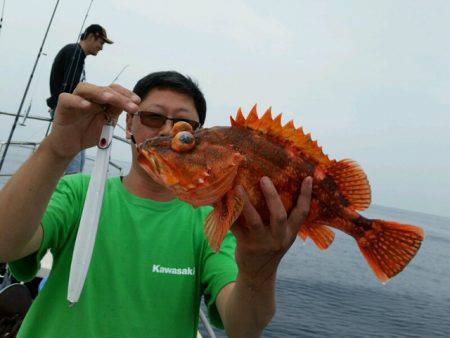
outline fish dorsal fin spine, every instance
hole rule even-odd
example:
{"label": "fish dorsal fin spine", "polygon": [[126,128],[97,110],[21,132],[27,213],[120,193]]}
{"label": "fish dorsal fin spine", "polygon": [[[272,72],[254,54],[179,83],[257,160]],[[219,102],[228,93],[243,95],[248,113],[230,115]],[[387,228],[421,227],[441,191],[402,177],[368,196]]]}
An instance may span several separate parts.
{"label": "fish dorsal fin spine", "polygon": [[245,119],[240,107],[237,112],[236,118],[230,117],[231,126],[244,127],[267,134],[282,142],[289,142],[300,151],[309,158],[320,164],[326,165],[331,162],[328,156],[323,153],[322,148],[317,145],[317,141],[313,141],[310,134],[305,134],[302,128],[303,127],[295,128],[293,120],[291,120],[282,127],[281,122],[282,114],[278,114],[274,119],[272,116],[271,108],[267,109],[260,119],[257,113],[256,105],[255,104]]}

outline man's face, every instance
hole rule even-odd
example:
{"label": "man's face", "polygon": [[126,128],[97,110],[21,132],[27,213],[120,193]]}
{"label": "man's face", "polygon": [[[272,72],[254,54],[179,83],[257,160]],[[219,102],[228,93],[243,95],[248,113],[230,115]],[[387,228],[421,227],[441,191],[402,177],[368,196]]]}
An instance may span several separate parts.
{"label": "man's face", "polygon": [[[199,121],[199,116],[192,98],[186,95],[167,89],[152,89],[139,106],[139,111],[151,113],[156,113],[171,118],[179,118],[188,120]],[[138,144],[149,138],[160,136],[170,135],[174,123],[170,120],[166,120],[162,127],[158,128],[149,127],[143,124],[139,115],[133,115],[127,114],[127,130],[131,131],[135,139]]]}
{"label": "man's face", "polygon": [[92,34],[88,39],[88,50],[89,54],[94,55],[94,56],[97,55],[99,51],[103,49],[103,46],[105,42],[102,37],[98,37]]}

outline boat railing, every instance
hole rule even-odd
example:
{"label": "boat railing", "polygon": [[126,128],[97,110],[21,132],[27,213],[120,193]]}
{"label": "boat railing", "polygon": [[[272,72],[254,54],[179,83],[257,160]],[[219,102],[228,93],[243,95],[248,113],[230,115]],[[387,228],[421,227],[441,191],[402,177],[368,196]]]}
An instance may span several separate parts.
{"label": "boat railing", "polygon": [[[10,146],[14,146],[30,150],[31,153],[35,151],[39,145],[41,143],[40,142],[18,141],[11,141],[13,142],[9,142]],[[124,168],[114,160],[110,160],[109,165],[119,171],[120,175],[124,175]],[[2,154],[7,143],[8,142],[0,141],[0,154]],[[114,136],[115,139],[117,139],[122,142],[129,143],[128,140],[125,139],[118,136]],[[0,177],[9,177],[13,175],[13,173],[0,173]],[[86,159],[87,161],[94,162],[95,160],[96,159],[89,156],[87,156]]]}
{"label": "boat railing", "polygon": [[[34,152],[39,145],[41,142],[20,141],[12,141],[8,143],[0,140],[0,155],[5,151],[5,147],[14,146],[29,149]],[[48,122],[50,126],[52,121],[51,117],[40,116],[34,115],[30,115],[28,110],[25,115],[23,114],[19,114],[19,118],[22,118],[20,125],[25,125],[26,119],[33,120],[44,122]],[[124,175],[124,168],[115,161],[110,160],[109,165],[119,171],[120,175]],[[129,144],[130,142],[126,139],[120,136],[114,135],[113,138],[121,142]],[[15,117],[17,116],[17,114],[4,111],[0,111],[0,115]],[[0,173],[0,177],[8,177],[12,176],[12,173]],[[95,160],[91,158],[86,156],[86,160],[91,161]]]}
{"label": "boat railing", "polygon": [[[41,121],[47,122],[51,122],[52,120],[51,118],[47,117],[38,116],[34,115],[30,115],[26,114],[27,115],[20,114],[19,117],[26,119],[36,120]],[[12,113],[1,111],[0,110],[0,115],[10,116],[12,117],[16,117],[17,114],[16,113]],[[23,124],[23,121],[22,122]]]}

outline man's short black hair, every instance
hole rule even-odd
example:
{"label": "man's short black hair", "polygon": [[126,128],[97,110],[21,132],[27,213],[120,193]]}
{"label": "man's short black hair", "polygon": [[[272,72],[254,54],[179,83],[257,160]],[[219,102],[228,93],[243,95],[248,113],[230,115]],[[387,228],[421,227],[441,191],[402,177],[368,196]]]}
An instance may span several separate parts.
{"label": "man's short black hair", "polygon": [[206,116],[206,102],[203,94],[196,83],[189,77],[183,75],[175,71],[163,71],[151,73],[138,81],[132,91],[139,96],[143,100],[152,89],[168,89],[188,96],[192,98],[197,111],[198,112],[200,125],[204,124]]}

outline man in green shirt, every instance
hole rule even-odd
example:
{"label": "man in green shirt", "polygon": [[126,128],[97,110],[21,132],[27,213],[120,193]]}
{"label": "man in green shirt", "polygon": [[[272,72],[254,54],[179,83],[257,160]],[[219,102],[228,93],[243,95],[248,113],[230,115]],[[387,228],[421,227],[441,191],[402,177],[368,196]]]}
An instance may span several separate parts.
{"label": "man in green shirt", "polygon": [[0,261],[8,262],[15,277],[24,281],[33,278],[39,267],[39,261],[49,248],[55,259],[49,279],[24,320],[18,337],[194,337],[197,328],[200,299],[204,294],[210,319],[215,326],[224,327],[229,337],[258,337],[275,313],[275,281],[278,264],[295,239],[300,226],[308,214],[312,180],[305,178],[297,205],[288,216],[279,197],[269,178],[262,178],[261,185],[271,216],[271,223],[264,225],[242,189],[241,194],[245,201],[243,214],[250,228],[244,230],[236,227],[227,235],[218,253],[212,253],[203,233],[203,220],[212,208],[204,207],[196,209],[174,197],[170,191],[153,181],[137,163],[135,146],[132,146],[132,165],[128,176],[107,179],[97,237],[88,274],[79,302],[70,308],[66,300],[69,270],[76,236],[90,176],[76,175],[60,178],[71,159],[81,150],[96,145],[106,117],[115,119],[126,110],[128,137],[139,143],[151,137],[169,135],[175,121],[184,120],[195,128],[203,125],[206,114],[206,103],[200,90],[190,79],[176,72],[159,72],[150,74],[139,81],[132,92],[118,85],[101,87],[86,83],[79,84],[72,94],[64,93],[59,97],[56,116],[52,131],[38,149],[10,180],[0,193]]}

